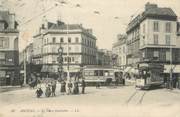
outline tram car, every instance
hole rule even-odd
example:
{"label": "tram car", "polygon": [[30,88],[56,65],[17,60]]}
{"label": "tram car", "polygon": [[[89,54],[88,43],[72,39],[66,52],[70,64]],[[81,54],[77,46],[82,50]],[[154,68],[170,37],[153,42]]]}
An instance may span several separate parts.
{"label": "tram car", "polygon": [[155,63],[142,63],[137,66],[139,66],[138,68],[139,74],[137,78],[136,79],[136,87],[143,89],[149,89],[156,86],[157,88],[157,86],[161,86],[162,85],[164,81],[163,77],[164,65]]}
{"label": "tram car", "polygon": [[118,70],[117,68],[113,68],[112,66],[104,66],[92,65],[92,66],[90,65],[83,68],[83,77],[85,81],[88,85],[95,85],[96,83],[100,83],[102,85],[108,85],[105,83],[121,83],[122,75],[123,74],[122,70]]}

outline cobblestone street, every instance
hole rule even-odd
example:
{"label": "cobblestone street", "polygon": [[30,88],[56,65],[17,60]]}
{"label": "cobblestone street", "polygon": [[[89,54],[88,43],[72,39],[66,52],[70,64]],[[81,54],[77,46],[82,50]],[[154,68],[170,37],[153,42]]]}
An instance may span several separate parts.
{"label": "cobblestone street", "polygon": [[1,116],[7,115],[8,116],[12,116],[15,112],[18,117],[45,117],[51,115],[49,114],[54,114],[54,116],[69,116],[73,113],[78,116],[82,116],[89,112],[88,116],[103,116],[108,117],[112,116],[114,117],[122,115],[125,115],[129,117],[149,117],[153,116],[168,117],[178,117],[180,109],[180,91],[178,90],[157,89],[153,90],[139,90],[134,88],[134,86],[106,87],[101,87],[99,90],[94,87],[86,87],[86,94],[72,95],[63,95],[59,93],[60,87],[61,86],[57,85],[57,93],[56,91],[57,97],[52,97],[46,98],[43,94],[43,97],[39,99],[35,97],[35,90],[29,88],[17,90],[6,92],[0,94]]}

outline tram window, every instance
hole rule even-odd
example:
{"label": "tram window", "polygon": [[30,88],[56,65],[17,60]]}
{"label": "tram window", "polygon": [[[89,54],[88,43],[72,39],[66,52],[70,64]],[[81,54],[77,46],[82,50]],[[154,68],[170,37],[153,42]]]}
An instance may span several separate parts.
{"label": "tram window", "polygon": [[109,71],[104,71],[104,76],[109,76]]}
{"label": "tram window", "polygon": [[94,72],[92,71],[90,71],[89,74],[90,76],[94,76]]}
{"label": "tram window", "polygon": [[103,76],[103,70],[99,70],[99,76]]}
{"label": "tram window", "polygon": [[95,70],[94,73],[95,76],[103,76],[103,70]]}
{"label": "tram window", "polygon": [[87,71],[85,71],[85,76],[88,76],[89,74],[89,72]]}
{"label": "tram window", "polygon": [[98,76],[98,70],[95,70],[94,73],[95,76]]}

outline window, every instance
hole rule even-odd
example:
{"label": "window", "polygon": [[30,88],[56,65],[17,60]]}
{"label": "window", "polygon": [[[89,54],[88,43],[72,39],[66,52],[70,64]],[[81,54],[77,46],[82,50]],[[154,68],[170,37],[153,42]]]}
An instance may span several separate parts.
{"label": "window", "polygon": [[156,34],[154,34],[154,44],[156,44],[157,46],[158,42],[158,35]]}
{"label": "window", "polygon": [[0,37],[0,48],[8,48],[9,46],[9,38]]}
{"label": "window", "polygon": [[65,42],[64,41],[63,37],[61,37],[60,40],[61,43]]}
{"label": "window", "polygon": [[52,63],[56,63],[57,59],[57,57],[56,56],[52,56]]}
{"label": "window", "polygon": [[0,77],[5,77],[6,72],[1,70],[0,73]]}
{"label": "window", "polygon": [[64,57],[64,61],[67,62],[67,57]]}
{"label": "window", "polygon": [[159,57],[159,52],[158,51],[154,51],[153,56],[154,57]]}
{"label": "window", "polygon": [[76,43],[79,43],[79,38],[77,36],[75,39]]}
{"label": "window", "polygon": [[75,52],[79,52],[79,47],[77,46],[75,46]]}
{"label": "window", "polygon": [[72,62],[74,62],[74,57],[72,57]]}
{"label": "window", "polygon": [[5,59],[5,53],[4,52],[0,52],[0,59]]}
{"label": "window", "polygon": [[56,53],[57,51],[56,47],[52,47],[52,53]]}
{"label": "window", "polygon": [[159,22],[155,21],[154,20],[153,27],[154,32],[158,32],[159,30]]}
{"label": "window", "polygon": [[72,38],[68,37],[68,43],[71,43],[71,39]]}
{"label": "window", "polygon": [[56,43],[56,39],[57,38],[53,37],[53,43]]}
{"label": "window", "polygon": [[4,29],[4,27],[5,27],[3,22],[1,23],[0,24],[0,29]]}
{"label": "window", "polygon": [[71,57],[68,57],[68,61],[71,62]]}
{"label": "window", "polygon": [[123,46],[123,53],[125,54],[126,53],[125,48],[125,46]]}
{"label": "window", "polygon": [[172,32],[171,31],[171,24],[172,23],[168,22],[164,25],[167,25],[165,27],[165,31],[168,33]]}
{"label": "window", "polygon": [[170,61],[170,51],[166,51],[166,61]]}
{"label": "window", "polygon": [[44,44],[46,44],[46,37],[44,40]]}
{"label": "window", "polygon": [[166,35],[165,37],[166,45],[170,45],[170,35]]}
{"label": "window", "polygon": [[71,47],[69,47],[69,51],[71,51]]}
{"label": "window", "polygon": [[145,52],[142,52],[142,57],[145,58]]}
{"label": "window", "polygon": [[94,75],[97,76],[103,76],[103,70],[94,70]]}
{"label": "window", "polygon": [[143,33],[145,33],[145,24],[143,24]]}
{"label": "window", "polygon": [[82,44],[84,44],[84,39],[82,37]]}

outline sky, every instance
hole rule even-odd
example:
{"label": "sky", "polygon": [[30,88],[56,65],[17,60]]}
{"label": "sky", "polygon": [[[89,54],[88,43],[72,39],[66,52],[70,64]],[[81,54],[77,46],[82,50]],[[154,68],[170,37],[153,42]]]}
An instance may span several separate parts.
{"label": "sky", "polygon": [[[180,0],[0,0],[2,6],[10,10],[11,12],[16,14],[16,18],[19,23],[20,36],[19,41],[19,45],[20,51],[25,47],[26,47],[28,43],[32,42],[32,36],[36,34],[41,24],[45,19],[49,21],[54,22],[58,19],[66,23],[71,24],[82,24],[84,28],[93,28],[93,33],[97,39],[97,44],[98,48],[103,49],[107,49],[112,50],[112,44],[117,40],[117,34],[124,34],[126,31],[127,25],[131,19],[132,16],[136,16],[144,10],[144,5],[148,2],[152,3],[156,3],[160,7],[168,7],[172,8],[179,18],[180,16]],[[58,6],[56,8],[55,5],[57,2]],[[65,4],[62,4],[62,1],[64,1]],[[76,7],[77,5],[81,7]]]}

